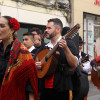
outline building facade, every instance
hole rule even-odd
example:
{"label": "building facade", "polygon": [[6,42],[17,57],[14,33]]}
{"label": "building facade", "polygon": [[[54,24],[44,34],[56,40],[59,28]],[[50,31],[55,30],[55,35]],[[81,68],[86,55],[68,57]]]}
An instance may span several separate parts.
{"label": "building facade", "polygon": [[89,54],[91,59],[94,58],[94,48],[95,42],[98,36],[99,38],[100,36],[100,0],[0,0],[0,16],[7,15],[9,15],[13,17],[17,18],[21,25],[21,27],[19,31],[18,32],[18,37],[21,42],[22,42],[22,37],[23,33],[27,32],[28,31],[33,27],[37,27],[44,31],[45,29],[45,25],[47,24],[47,20],[51,18],[59,18],[62,20],[63,24],[63,26],[67,26],[72,27],[76,24],[79,23],[81,27],[79,30],[79,35],[83,38],[84,42],[84,46],[83,51],[88,54]]}
{"label": "building facade", "polygon": [[[31,30],[29,29],[33,27],[38,27],[44,31],[45,29],[45,25],[47,24],[47,20],[51,18],[60,18],[62,21],[64,26],[68,26],[67,18],[66,15],[67,17],[67,12],[70,12],[66,9],[69,7],[69,3],[68,0],[56,0],[58,1],[54,0],[0,0],[0,14],[1,16],[5,15],[9,15],[13,17],[17,18],[21,25],[20,31],[17,33],[21,33],[17,35],[19,36],[18,37],[21,42],[22,42],[22,35],[23,33],[29,31],[27,30]],[[63,2],[60,2],[61,1]]]}
{"label": "building facade", "polygon": [[84,42],[84,49],[83,47],[84,52],[90,55],[90,59],[93,59],[94,57],[94,47],[96,40],[99,36],[100,39],[100,0],[72,0],[72,23],[74,26],[77,22],[78,23],[82,26],[81,27],[79,31],[79,35],[83,38]]}

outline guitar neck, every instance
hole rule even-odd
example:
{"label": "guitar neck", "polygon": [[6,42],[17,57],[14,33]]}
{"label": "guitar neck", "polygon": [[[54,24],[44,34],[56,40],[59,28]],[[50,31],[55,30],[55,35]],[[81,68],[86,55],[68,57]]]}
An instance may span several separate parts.
{"label": "guitar neck", "polygon": [[55,52],[59,45],[58,46],[58,42],[54,47],[54,48],[50,50],[50,51],[45,57],[46,61],[47,60],[51,57],[51,54],[52,56],[54,52]]}
{"label": "guitar neck", "polygon": [[[72,29],[68,31],[62,38],[66,40],[71,37],[74,37],[76,34],[75,34],[78,30],[80,28],[79,24],[77,24],[72,28],[70,28]],[[73,35],[74,36],[72,36],[72,35]]]}
{"label": "guitar neck", "polygon": [[[63,39],[65,39],[66,40],[74,34],[75,37],[75,32],[77,32],[80,27],[80,26],[81,25],[77,24],[67,32],[62,38]],[[56,50],[58,47],[58,42],[54,47],[45,57],[45,61],[47,61]]]}

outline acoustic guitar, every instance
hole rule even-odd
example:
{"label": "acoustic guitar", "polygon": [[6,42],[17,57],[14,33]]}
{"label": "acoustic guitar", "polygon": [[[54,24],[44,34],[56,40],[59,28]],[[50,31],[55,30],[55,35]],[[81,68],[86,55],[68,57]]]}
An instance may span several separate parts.
{"label": "acoustic guitar", "polygon": [[[58,63],[57,57],[58,59],[58,57],[55,53],[55,52],[58,47],[58,43],[52,48],[54,49],[50,50],[46,49],[40,52],[36,57],[35,62],[41,61],[42,68],[37,70],[38,78],[43,78],[45,76],[46,77],[47,76],[51,76],[55,71],[56,67]],[[81,25],[77,24],[72,28],[63,36],[62,35],[62,39],[68,40],[66,39],[71,38],[75,36],[75,34],[78,34],[76,32],[79,30],[80,26]]]}
{"label": "acoustic guitar", "polygon": [[95,59],[92,61],[95,61],[95,64],[92,64],[91,78],[91,79],[93,83],[96,87],[100,87],[100,71],[95,67],[100,66],[100,61],[99,59],[98,61],[98,63],[96,59],[97,59],[98,56],[98,60],[99,58],[100,60],[100,39],[98,38],[96,39],[95,50]]}

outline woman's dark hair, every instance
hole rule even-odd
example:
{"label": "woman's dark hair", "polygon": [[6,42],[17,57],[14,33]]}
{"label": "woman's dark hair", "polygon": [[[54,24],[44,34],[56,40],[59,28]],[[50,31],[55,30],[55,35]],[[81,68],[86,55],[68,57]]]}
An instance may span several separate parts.
{"label": "woman's dark hair", "polygon": [[8,22],[8,24],[11,29],[12,27],[10,24],[10,19],[12,19],[12,17],[8,16],[1,16],[4,17]]}
{"label": "woman's dark hair", "polygon": [[[10,28],[14,28],[10,25],[10,19],[12,19],[12,17],[8,16],[1,16],[4,17],[8,22],[8,24]],[[14,36],[15,30],[12,35],[13,35],[13,37],[14,41],[16,37],[15,38],[15,34]]]}

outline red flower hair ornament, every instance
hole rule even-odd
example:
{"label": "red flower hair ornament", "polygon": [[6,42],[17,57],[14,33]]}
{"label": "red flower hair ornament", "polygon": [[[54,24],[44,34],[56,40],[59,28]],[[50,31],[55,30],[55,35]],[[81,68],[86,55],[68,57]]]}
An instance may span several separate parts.
{"label": "red flower hair ornament", "polygon": [[18,21],[14,18],[11,18],[10,20],[10,24],[16,32],[17,31],[18,31],[20,27],[20,25]]}

